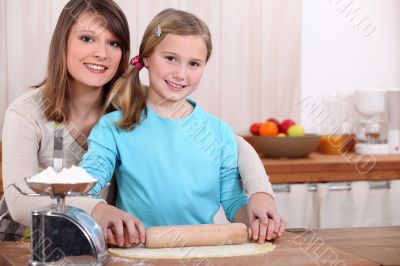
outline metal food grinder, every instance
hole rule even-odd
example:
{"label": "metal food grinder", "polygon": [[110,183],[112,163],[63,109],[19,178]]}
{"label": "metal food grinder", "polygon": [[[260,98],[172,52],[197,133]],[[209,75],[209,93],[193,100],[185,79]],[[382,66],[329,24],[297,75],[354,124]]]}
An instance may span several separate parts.
{"label": "metal food grinder", "polygon": [[[30,265],[103,265],[107,262],[109,258],[105,241],[101,228],[92,217],[81,209],[68,206],[65,205],[65,196],[88,196],[92,197],[100,194],[103,190],[93,195],[87,194],[96,182],[63,184],[57,183],[49,184],[32,182],[29,178],[25,178],[25,183],[34,193],[28,193],[24,192],[14,183],[13,185],[21,194],[34,197],[41,196],[49,196],[53,199],[57,199],[57,204],[55,204],[37,209],[32,212],[32,222],[31,245],[32,251]],[[54,124],[54,139],[53,166],[56,172],[62,171],[63,163],[62,157],[63,149],[63,126],[59,124]]]}

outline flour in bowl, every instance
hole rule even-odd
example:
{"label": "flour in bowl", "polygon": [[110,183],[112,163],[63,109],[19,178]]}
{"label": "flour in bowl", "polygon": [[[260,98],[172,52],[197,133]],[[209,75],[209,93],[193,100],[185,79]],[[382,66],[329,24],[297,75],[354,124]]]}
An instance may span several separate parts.
{"label": "flour in bowl", "polygon": [[73,166],[68,169],[63,167],[62,171],[57,173],[51,166],[41,172],[27,179],[30,182],[42,183],[51,184],[74,184],[81,183],[96,182],[97,180],[88,174],[84,169],[80,167]]}

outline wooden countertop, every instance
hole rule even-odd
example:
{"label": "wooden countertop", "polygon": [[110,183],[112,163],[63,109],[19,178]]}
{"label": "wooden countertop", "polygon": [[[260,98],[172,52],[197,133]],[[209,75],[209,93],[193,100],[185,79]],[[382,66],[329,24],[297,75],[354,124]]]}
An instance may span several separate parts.
{"label": "wooden countertop", "polygon": [[286,183],[330,182],[354,181],[361,180],[381,180],[400,179],[400,155],[362,155],[351,153],[340,155],[328,155],[317,153],[313,153],[308,158],[292,159],[280,159],[262,158],[262,161],[273,184]]}
{"label": "wooden countertop", "polygon": [[[249,265],[356,265],[364,266],[376,265],[400,265],[400,226],[394,227],[339,229],[324,229],[311,231],[301,230],[295,230],[292,232],[285,232],[283,236],[273,244],[277,245],[273,251],[266,255],[214,258],[185,259],[181,261],[174,259],[133,259],[117,257],[113,256],[107,265],[131,265],[135,263],[142,265],[226,265],[234,266]],[[0,242],[0,265],[26,265],[29,260],[30,254],[30,250],[29,243]]]}
{"label": "wooden countertop", "polygon": [[347,252],[357,256],[377,263],[381,265],[400,265],[400,226],[394,227],[373,227],[357,228],[335,229],[322,229],[310,231],[299,229],[301,230],[291,230],[292,233],[296,233],[303,238],[311,239],[316,236],[317,236],[328,245]]}

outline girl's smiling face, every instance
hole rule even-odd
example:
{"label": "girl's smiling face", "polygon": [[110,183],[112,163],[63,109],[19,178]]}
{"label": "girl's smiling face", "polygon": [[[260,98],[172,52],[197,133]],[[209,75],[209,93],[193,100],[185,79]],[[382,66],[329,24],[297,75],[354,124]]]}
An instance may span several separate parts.
{"label": "girl's smiling face", "polygon": [[118,69],[122,54],[118,39],[104,27],[104,20],[92,13],[83,13],[78,18],[75,23],[71,28],[67,42],[67,67],[72,88],[101,88],[113,78]]}
{"label": "girl's smiling face", "polygon": [[148,57],[143,59],[145,65],[148,69],[149,75],[148,101],[154,104],[158,104],[162,102],[170,101],[174,102],[185,101],[186,97],[196,90],[199,84],[205,68],[207,53],[207,47],[202,37],[197,35],[192,35],[184,36],[172,34],[167,34],[164,38],[154,49],[153,53]]}

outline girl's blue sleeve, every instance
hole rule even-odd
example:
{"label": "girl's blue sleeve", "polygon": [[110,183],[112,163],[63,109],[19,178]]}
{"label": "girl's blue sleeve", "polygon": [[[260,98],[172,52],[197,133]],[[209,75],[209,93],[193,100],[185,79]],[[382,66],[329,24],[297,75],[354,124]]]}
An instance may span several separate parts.
{"label": "girl's blue sleeve", "polygon": [[80,166],[84,168],[91,176],[98,179],[97,183],[89,193],[92,194],[101,190],[111,179],[115,169],[117,158],[118,160],[118,151],[115,138],[115,127],[111,121],[106,119],[104,117],[94,126],[88,139],[88,151],[83,157]]}
{"label": "girl's blue sleeve", "polygon": [[241,186],[240,180],[237,161],[237,144],[234,135],[232,131],[228,126],[221,122],[221,147],[220,176],[220,197],[222,205],[228,220],[232,222],[235,215],[238,210],[243,206],[247,205],[248,201],[247,196],[244,194],[242,184]]}

